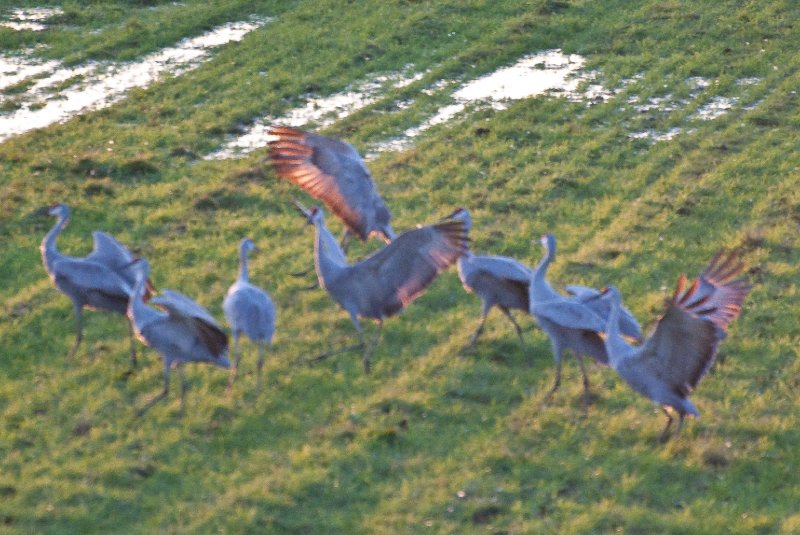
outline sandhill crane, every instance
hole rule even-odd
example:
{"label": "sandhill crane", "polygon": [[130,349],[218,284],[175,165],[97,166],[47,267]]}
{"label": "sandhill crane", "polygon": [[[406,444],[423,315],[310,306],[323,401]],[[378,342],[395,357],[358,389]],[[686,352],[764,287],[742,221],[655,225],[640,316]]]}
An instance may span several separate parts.
{"label": "sandhill crane", "polygon": [[[423,293],[439,273],[455,262],[468,247],[468,234],[463,221],[452,220],[418,228],[404,233],[383,248],[367,258],[355,264],[348,264],[342,249],[325,225],[321,208],[313,207],[310,211],[295,203],[298,208],[315,227],[315,266],[320,284],[341,307],[348,312],[358,334],[359,344],[343,349],[322,354],[314,360],[318,360],[339,352],[364,348],[363,361],[365,372],[370,370],[370,356],[376,344],[382,328],[384,319],[398,313]],[[379,327],[370,344],[365,344],[359,317],[376,319]]]}
{"label": "sandhill crane", "polygon": [[265,344],[270,344],[274,333],[276,314],[274,305],[269,295],[262,289],[249,282],[248,265],[248,253],[257,250],[256,246],[250,238],[243,238],[240,244],[240,268],[238,278],[229,289],[224,299],[223,306],[224,314],[232,330],[235,359],[229,378],[229,391],[235,380],[241,356],[239,345],[239,337],[243,333],[258,345],[258,385],[261,385],[261,374],[264,357],[263,353]]}
{"label": "sandhill crane", "polygon": [[278,175],[291,181],[322,202],[343,221],[346,229],[341,242],[344,249],[353,233],[363,241],[373,234],[381,236],[387,243],[397,237],[390,224],[391,215],[375,188],[371,175],[363,160],[354,147],[346,142],[293,128],[275,125],[271,127],[268,133],[277,138],[269,142],[269,156]]}
{"label": "sandhill crane", "polygon": [[609,286],[605,300],[609,300],[611,305],[605,344],[611,367],[636,391],[659,404],[668,418],[659,440],[666,440],[673,421],[672,409],[678,414],[679,420],[675,435],[679,434],[686,416],[699,416],[699,412],[688,396],[713,363],[719,343],[726,336],[727,328],[738,316],[744,299],[751,288],[745,278],[736,278],[744,266],[733,252],[726,255],[721,251],[714,256],[700,276],[687,288],[685,275],[681,276],[671,299],[667,301],[665,312],[648,338],[639,346],[632,346],[623,339],[619,331],[620,295],[618,288]]}
{"label": "sandhill crane", "polygon": [[[518,335],[523,352],[526,351],[521,329],[511,312],[512,308],[529,312],[529,288],[533,273],[530,268],[511,258],[503,256],[484,256],[476,255],[468,249],[457,261],[459,277],[466,291],[475,293],[480,297],[482,305],[480,322],[477,329],[473,334],[465,350],[473,347],[483,330],[487,316],[493,306],[497,306],[512,323]],[[459,208],[444,219],[457,219],[463,221],[468,233],[472,223],[469,211],[464,208]]]}
{"label": "sandhill crane", "polygon": [[[51,206],[48,211],[49,215],[57,217],[57,222],[44,238],[40,246],[44,268],[53,282],[72,302],[76,317],[76,339],[67,356],[68,360],[72,358],[81,343],[83,333],[82,310],[86,308],[92,310],[104,310],[125,315],[130,293],[134,283],[134,276],[129,267],[132,257],[130,251],[108,234],[97,231],[93,232],[94,245],[92,253],[83,258],[74,257],[63,254],[57,248],[56,240],[69,221],[70,212],[68,207],[61,202]],[[136,366],[136,353],[133,335],[133,326],[129,324],[130,340],[130,355],[132,366]],[[146,282],[145,298],[149,298],[152,288],[149,278]]]}
{"label": "sandhill crane", "polygon": [[[605,331],[607,314],[603,316],[601,308],[609,308],[598,298],[599,292],[593,289],[575,286],[571,289],[579,295],[565,296],[555,291],[545,278],[548,266],[554,260],[556,252],[556,238],[551,234],[546,234],[539,240],[545,249],[545,256],[534,270],[530,290],[530,312],[550,339],[556,366],[556,374],[554,384],[543,400],[548,401],[560,386],[562,360],[564,349],[571,349],[578,361],[583,378],[584,392],[583,401],[584,409],[589,403],[589,383],[582,355],[589,355],[602,365],[608,366],[608,357],[600,333]],[[637,339],[641,338],[641,330],[634,317],[623,308],[618,316],[621,333]]]}
{"label": "sandhill crane", "polygon": [[181,380],[181,413],[183,413],[187,384],[182,365],[188,362],[206,362],[225,368],[230,368],[230,363],[227,357],[228,337],[207,310],[182,293],[166,289],[149,301],[165,311],[159,311],[145,304],[142,298],[149,273],[149,265],[145,259],[137,259],[132,263],[136,270],[136,282],[127,307],[127,314],[134,327],[136,335],[143,343],[153,348],[161,354],[164,368],[163,373],[164,383],[163,390],[140,409],[137,414],[142,415],[157,402],[166,397],[169,389],[170,372],[173,367],[177,367]]}

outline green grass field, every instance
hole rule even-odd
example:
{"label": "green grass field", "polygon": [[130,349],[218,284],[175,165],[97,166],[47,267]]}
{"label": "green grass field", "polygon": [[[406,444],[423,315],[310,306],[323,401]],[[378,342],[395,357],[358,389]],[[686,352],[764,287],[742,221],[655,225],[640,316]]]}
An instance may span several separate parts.
{"label": "green grass field", "polygon": [[[779,533],[800,533],[800,399],[798,237],[800,229],[800,5],[788,0],[763,2],[650,0],[367,1],[140,2],[64,2],[47,32],[23,32],[0,27],[0,49],[78,65],[91,61],[132,61],[224,23],[253,17],[270,21],[240,41],[215,49],[210,60],[181,76],[168,76],[111,107],[6,140],[0,151],[0,531],[27,533]],[[347,315],[322,290],[302,291],[310,281],[289,275],[312,265],[313,231],[290,205],[294,197],[311,204],[305,193],[275,177],[260,149],[239,160],[202,159],[258,117],[278,117],[303,103],[303,95],[329,96],[373,75],[413,69],[424,76],[322,130],[364,150],[414,127],[447,103],[441,94],[424,92],[439,80],[469,81],[538,51],[558,48],[585,58],[598,83],[619,93],[595,104],[545,96],[512,102],[505,111],[484,108],[426,131],[405,151],[380,153],[369,165],[399,231],[429,223],[463,205],[473,213],[472,249],[477,253],[508,255],[534,266],[543,253],[537,237],[551,231],[559,240],[559,255],[548,276],[552,284],[617,285],[643,326],[651,326],[682,272],[694,277],[718,248],[741,248],[754,287],[720,351],[717,364],[691,396],[703,418],[688,421],[680,437],[662,446],[656,440],[664,422],[660,409],[628,388],[610,369],[589,365],[593,399],[587,413],[582,412],[580,372],[573,358],[566,361],[561,389],[546,408],[541,403],[555,372],[549,342],[530,317],[520,317],[532,366],[504,317],[494,310],[475,353],[459,354],[478,322],[480,301],[463,290],[452,268],[406,311],[386,321],[370,375],[364,375],[359,355],[349,353],[309,367],[303,360],[356,337]],[[222,318],[222,298],[237,274],[239,239],[249,234],[261,248],[251,259],[251,280],[268,290],[278,306],[277,332],[265,366],[265,389],[256,393],[255,348],[248,343],[233,394],[226,397],[227,372],[204,365],[188,366],[187,414],[180,418],[177,379],[168,399],[137,420],[134,410],[161,389],[161,357],[142,345],[138,371],[128,372],[127,325],[122,317],[87,311],[83,345],[71,364],[64,361],[75,334],[70,301],[54,288],[42,268],[38,245],[54,222],[43,208],[60,200],[72,207],[72,220],[57,244],[67,254],[88,254],[92,229],[105,230],[149,258],[156,286],[184,291]],[[737,99],[731,109],[711,121],[695,118],[703,98],[692,95],[690,79],[708,80],[704,95]],[[0,117],[17,109],[25,84],[0,92]],[[630,137],[633,132],[682,130],[664,142]],[[349,258],[362,257],[380,245],[352,242]],[[0,15],[38,3],[0,1]],[[671,108],[636,108],[659,99],[681,103]],[[342,225],[328,214],[329,227],[338,235]]]}

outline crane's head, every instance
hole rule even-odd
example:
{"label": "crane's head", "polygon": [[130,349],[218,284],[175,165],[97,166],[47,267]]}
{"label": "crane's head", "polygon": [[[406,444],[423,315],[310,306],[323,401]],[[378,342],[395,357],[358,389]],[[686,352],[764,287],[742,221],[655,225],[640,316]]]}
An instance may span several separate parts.
{"label": "crane's head", "polygon": [[547,233],[540,237],[540,243],[550,255],[555,255],[556,251],[556,240],[553,234]]}
{"label": "crane's head", "polygon": [[601,288],[600,292],[597,297],[607,299],[618,302],[621,300],[621,295],[617,287],[610,285]]}
{"label": "crane's head", "polygon": [[69,217],[69,209],[65,204],[61,203],[53,203],[48,209],[48,215],[65,219]]}
{"label": "crane's head", "polygon": [[375,229],[373,232],[381,237],[387,244],[394,240],[397,236],[390,224],[391,219],[391,215],[388,209],[378,197],[374,212],[374,217]]}
{"label": "crane's head", "polygon": [[307,209],[298,201],[294,199],[293,203],[296,208],[301,214],[307,218],[309,224],[314,224],[318,222],[323,223],[323,215],[322,210],[318,207],[314,205],[311,209]]}
{"label": "crane's head", "polygon": [[240,245],[240,250],[246,254],[250,253],[252,251],[257,251],[258,248],[250,237],[246,237],[241,240]]}

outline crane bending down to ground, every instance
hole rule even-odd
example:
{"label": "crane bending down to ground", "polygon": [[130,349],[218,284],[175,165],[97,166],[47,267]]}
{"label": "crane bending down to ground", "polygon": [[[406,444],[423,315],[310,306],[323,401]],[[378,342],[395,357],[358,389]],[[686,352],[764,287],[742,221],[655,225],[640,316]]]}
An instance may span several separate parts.
{"label": "crane bending down to ground", "polygon": [[352,145],[339,140],[288,127],[275,125],[270,128],[269,134],[278,138],[269,142],[269,156],[278,175],[291,181],[325,204],[344,224],[346,229],[341,243],[345,249],[351,235],[356,235],[363,241],[373,234],[381,236],[388,243],[396,237],[390,224],[391,214],[376,190],[370,173],[361,157]]}
{"label": "crane bending down to ground", "polygon": [[[521,328],[511,313],[512,309],[522,310],[527,314],[529,310],[529,289],[533,273],[530,268],[511,258],[503,256],[484,256],[476,255],[470,250],[466,250],[457,263],[459,277],[466,291],[475,293],[480,297],[482,305],[480,322],[464,350],[473,348],[483,331],[487,315],[493,307],[497,306],[512,323],[518,335],[523,353],[526,351]],[[444,219],[457,219],[464,222],[467,232],[471,230],[472,221],[468,210],[460,208]]]}
{"label": "crane bending down to ground", "polygon": [[666,440],[673,421],[672,409],[679,415],[676,436],[681,430],[685,416],[699,416],[699,411],[687,397],[714,362],[719,342],[726,336],[727,328],[738,316],[744,299],[751,288],[744,277],[736,278],[744,267],[736,253],[725,254],[721,252],[714,256],[700,276],[687,288],[685,276],[681,276],[671,299],[667,301],[666,312],[659,320],[654,330],[641,346],[632,346],[625,341],[619,332],[620,294],[617,288],[609,286],[605,300],[609,300],[611,305],[605,344],[611,366],[634,390],[660,404],[668,420],[658,440]]}
{"label": "crane bending down to ground", "polygon": [[[44,268],[57,288],[63,292],[72,302],[76,318],[76,339],[67,356],[68,360],[72,358],[81,343],[83,332],[82,310],[86,308],[92,310],[104,310],[124,315],[135,280],[135,274],[129,266],[133,258],[129,250],[107,233],[96,231],[92,233],[94,242],[93,251],[84,258],[74,257],[63,254],[57,248],[56,240],[69,221],[70,212],[68,207],[61,202],[51,206],[47,213],[58,218],[54,227],[47,233],[40,246]],[[136,354],[132,325],[129,321],[130,343],[130,357],[132,366],[136,366]],[[148,278],[145,282],[144,298],[149,300],[153,287]]]}
{"label": "crane bending down to ground", "polygon": [[[456,261],[468,247],[468,233],[463,221],[451,220],[432,225],[420,227],[402,234],[383,248],[367,258],[355,264],[348,264],[342,249],[325,225],[322,210],[317,207],[307,210],[297,203],[297,207],[315,227],[315,241],[314,248],[315,266],[320,284],[340,306],[348,312],[358,334],[359,344],[343,349],[322,354],[314,360],[318,360],[342,351],[364,348],[363,361],[365,372],[370,371],[370,357],[379,337],[384,319],[399,312],[424,292],[438,274]],[[378,329],[369,346],[365,344],[359,317],[371,318],[378,321]]]}
{"label": "crane bending down to ground", "polygon": [[173,367],[177,367],[181,380],[181,413],[184,412],[185,396],[187,385],[182,365],[188,362],[206,362],[225,368],[230,368],[230,363],[227,357],[228,338],[226,334],[207,310],[185,295],[175,291],[165,290],[159,296],[152,298],[150,302],[162,308],[166,312],[153,309],[145,304],[142,299],[146,280],[149,273],[149,265],[145,259],[136,259],[133,264],[136,270],[136,282],[127,309],[127,314],[133,325],[137,337],[145,344],[153,348],[161,354],[164,368],[163,373],[164,383],[163,390],[140,409],[137,414],[142,415],[157,402],[165,398],[169,390],[170,371]]}
{"label": "crane bending down to ground", "polygon": [[239,338],[243,333],[258,345],[257,380],[260,388],[265,344],[270,344],[274,333],[276,314],[275,307],[269,295],[262,289],[249,282],[248,263],[248,253],[258,250],[251,238],[243,238],[240,244],[240,263],[239,276],[229,289],[224,299],[223,306],[224,314],[232,330],[233,344],[235,359],[229,378],[229,391],[235,380],[241,356],[239,345]]}
{"label": "crane bending down to ground", "polygon": [[[598,298],[601,293],[594,289],[577,286],[570,287],[577,295],[565,296],[555,291],[546,279],[547,268],[554,259],[556,252],[556,240],[552,234],[547,234],[539,240],[545,249],[545,256],[534,270],[530,288],[530,312],[550,339],[556,366],[555,382],[543,401],[548,401],[560,386],[563,352],[567,349],[572,350],[578,361],[583,378],[584,392],[583,401],[584,409],[589,403],[589,382],[583,360],[583,355],[591,356],[601,365],[608,366],[608,357],[601,334],[607,327],[606,319],[610,310],[609,305]],[[641,330],[633,315],[622,307],[617,319],[621,333],[637,340],[641,337]]]}

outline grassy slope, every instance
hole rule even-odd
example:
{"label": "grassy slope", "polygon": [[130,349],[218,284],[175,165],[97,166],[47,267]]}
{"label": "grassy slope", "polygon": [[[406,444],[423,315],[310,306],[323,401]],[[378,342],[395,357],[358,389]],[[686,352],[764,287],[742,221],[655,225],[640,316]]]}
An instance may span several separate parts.
{"label": "grassy slope", "polygon": [[[134,94],[118,106],[0,144],[0,276],[2,372],[0,391],[0,521],[18,531],[237,531],[247,528],[271,532],[511,532],[751,532],[800,530],[798,466],[798,231],[800,208],[798,189],[797,24],[800,11],[792,2],[551,1],[526,2],[354,2],[342,13],[335,2],[263,2],[256,13],[278,18],[195,71]],[[540,330],[525,332],[534,363],[528,366],[507,323],[494,314],[476,354],[456,356],[477,322],[478,300],[462,291],[454,273],[447,273],[404,314],[387,321],[370,376],[363,376],[358,358],[347,355],[311,368],[299,359],[353,338],[350,322],[322,291],[300,292],[301,282],[288,275],[310,264],[312,234],[286,202],[299,193],[261,167],[261,154],[240,161],[208,162],[191,158],[217,148],[227,133],[256,115],[286,112],[307,90],[328,95],[373,72],[401,70],[408,62],[430,74],[392,96],[416,97],[413,106],[396,114],[387,100],[354,115],[327,130],[362,146],[400,133],[442,102],[417,92],[439,78],[472,78],[531,52],[555,47],[586,55],[610,88],[640,73],[644,78],[610,103],[593,106],[548,99],[524,100],[499,113],[478,112],[465,122],[436,128],[407,152],[386,154],[370,164],[400,229],[431,220],[462,204],[474,212],[473,249],[535,263],[542,252],[530,241],[547,230],[559,237],[560,257],[550,272],[553,283],[619,284],[637,317],[653,319],[680,272],[696,273],[720,245],[743,247],[756,286],[722,350],[723,360],[693,396],[704,417],[688,424],[681,438],[662,447],[655,444],[663,416],[606,370],[590,367],[596,403],[582,416],[578,367],[568,360],[562,390],[547,409],[538,404],[553,375],[549,345]],[[91,229],[105,229],[149,256],[157,286],[179,288],[221,315],[221,299],[236,273],[236,243],[244,233],[253,236],[263,250],[252,262],[252,278],[270,291],[279,305],[279,325],[264,392],[256,396],[253,353],[246,354],[233,398],[224,398],[225,372],[192,366],[188,415],[178,418],[176,394],[139,421],[131,409],[159,389],[162,368],[155,352],[146,351],[140,371],[127,379],[127,333],[122,319],[88,312],[84,346],[70,366],[62,361],[74,335],[71,309],[42,272],[37,245],[53,222],[40,208],[59,199],[72,205],[74,217],[58,245],[71,254],[86,254]],[[61,29],[31,36],[0,30],[6,49],[50,42],[53,55],[71,59],[129,59],[253,12],[250,2],[228,1],[221,10],[192,3],[99,3],[96,12],[68,4]],[[627,138],[628,132],[681,124],[692,108],[665,115],[638,113],[625,103],[629,96],[681,95],[692,75],[716,80],[719,93],[761,102],[754,111],[739,109],[656,146]],[[734,84],[747,76],[763,80],[751,88]],[[353,256],[375,246],[353,244]]]}

